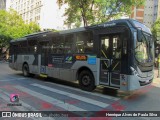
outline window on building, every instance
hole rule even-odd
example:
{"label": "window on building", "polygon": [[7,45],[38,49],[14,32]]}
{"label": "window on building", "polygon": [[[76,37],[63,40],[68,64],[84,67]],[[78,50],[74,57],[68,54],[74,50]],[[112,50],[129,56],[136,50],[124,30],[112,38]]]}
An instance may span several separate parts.
{"label": "window on building", "polygon": [[41,12],[41,8],[39,8],[38,11],[39,14]]}
{"label": "window on building", "polygon": [[30,18],[32,16],[33,12],[31,10],[30,14]]}

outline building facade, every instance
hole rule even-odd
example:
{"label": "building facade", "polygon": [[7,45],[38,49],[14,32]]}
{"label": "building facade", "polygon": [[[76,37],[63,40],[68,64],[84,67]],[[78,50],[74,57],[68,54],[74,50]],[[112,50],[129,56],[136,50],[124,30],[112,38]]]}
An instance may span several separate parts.
{"label": "building facade", "polygon": [[0,10],[5,10],[6,8],[6,0],[0,0]]}
{"label": "building facade", "polygon": [[59,9],[58,4],[57,6],[56,0],[8,0],[7,5],[7,11],[10,7],[11,8],[17,11],[22,17],[25,22],[26,23],[35,22],[39,25],[42,30],[49,29],[59,29],[57,30],[65,29],[63,25],[63,22],[64,18],[62,17],[64,12],[63,13],[64,9]]}
{"label": "building facade", "polygon": [[146,0],[145,3],[145,5],[137,8],[138,7],[132,7],[132,13],[130,17],[139,21],[143,23],[147,26],[151,28],[151,27],[158,17],[160,17],[160,0]]}

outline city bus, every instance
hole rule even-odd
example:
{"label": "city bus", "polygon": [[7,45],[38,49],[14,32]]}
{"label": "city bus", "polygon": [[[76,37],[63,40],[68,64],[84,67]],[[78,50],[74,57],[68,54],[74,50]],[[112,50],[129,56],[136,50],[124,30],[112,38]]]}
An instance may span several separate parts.
{"label": "city bus", "polygon": [[104,86],[113,88],[124,91],[132,91],[143,87],[151,84],[154,77],[154,43],[152,35],[150,29],[143,24],[135,20],[131,19],[118,19],[120,20],[115,20],[101,24],[91,26],[83,27],[67,30],[56,32],[50,31],[40,32],[28,35],[18,39],[10,41],[10,52],[9,67],[15,70],[22,71],[25,77],[37,75],[50,78],[55,78],[59,80],[73,81],[77,80],[79,85],[82,90],[88,91],[92,91],[98,86]]}

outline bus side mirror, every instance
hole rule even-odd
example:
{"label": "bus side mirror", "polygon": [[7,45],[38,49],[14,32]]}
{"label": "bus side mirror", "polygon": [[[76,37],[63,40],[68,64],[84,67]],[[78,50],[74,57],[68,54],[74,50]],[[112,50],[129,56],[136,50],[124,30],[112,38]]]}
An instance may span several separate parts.
{"label": "bus side mirror", "polygon": [[137,35],[138,42],[142,42],[143,34],[142,36],[142,31],[140,30],[138,30]]}

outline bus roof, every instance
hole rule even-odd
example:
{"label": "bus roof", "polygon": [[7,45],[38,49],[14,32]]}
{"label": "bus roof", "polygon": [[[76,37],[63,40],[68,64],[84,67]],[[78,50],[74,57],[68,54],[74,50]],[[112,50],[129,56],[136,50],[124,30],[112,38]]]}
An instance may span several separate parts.
{"label": "bus roof", "polygon": [[43,35],[44,34],[52,32],[53,31],[44,31],[42,32],[38,32],[30,34],[27,35],[21,38],[12,40],[9,42],[15,42],[27,40],[27,38],[35,36]]}
{"label": "bus roof", "polygon": [[59,34],[64,34],[76,32],[85,31],[86,30],[85,27],[82,27],[78,28],[67,30],[60,31]]}
{"label": "bus roof", "polygon": [[[31,37],[35,36],[33,37],[37,36],[47,34],[45,35],[50,34],[54,34],[52,33],[61,34],[67,34],[76,32],[80,32],[82,31],[95,29],[105,27],[109,27],[119,25],[124,25],[124,23],[128,25],[130,25],[130,27],[136,27],[136,25],[134,25],[134,21],[138,22],[139,24],[143,24],[142,23],[136,20],[132,19],[117,19],[119,20],[114,20],[107,22],[95,25],[85,27],[81,27],[73,29],[65,30],[57,32],[49,31],[39,32],[31,34],[29,34],[25,36],[22,38],[16,40],[12,40],[9,42],[14,42],[26,40],[27,38]],[[145,25],[144,26],[147,28]]]}
{"label": "bus roof", "polygon": [[53,31],[44,31],[42,32],[38,32],[26,35],[25,37],[29,37],[42,34],[48,33]]}
{"label": "bus roof", "polygon": [[16,39],[14,40],[9,41],[12,42],[24,41],[28,39],[24,37],[22,38]]}

